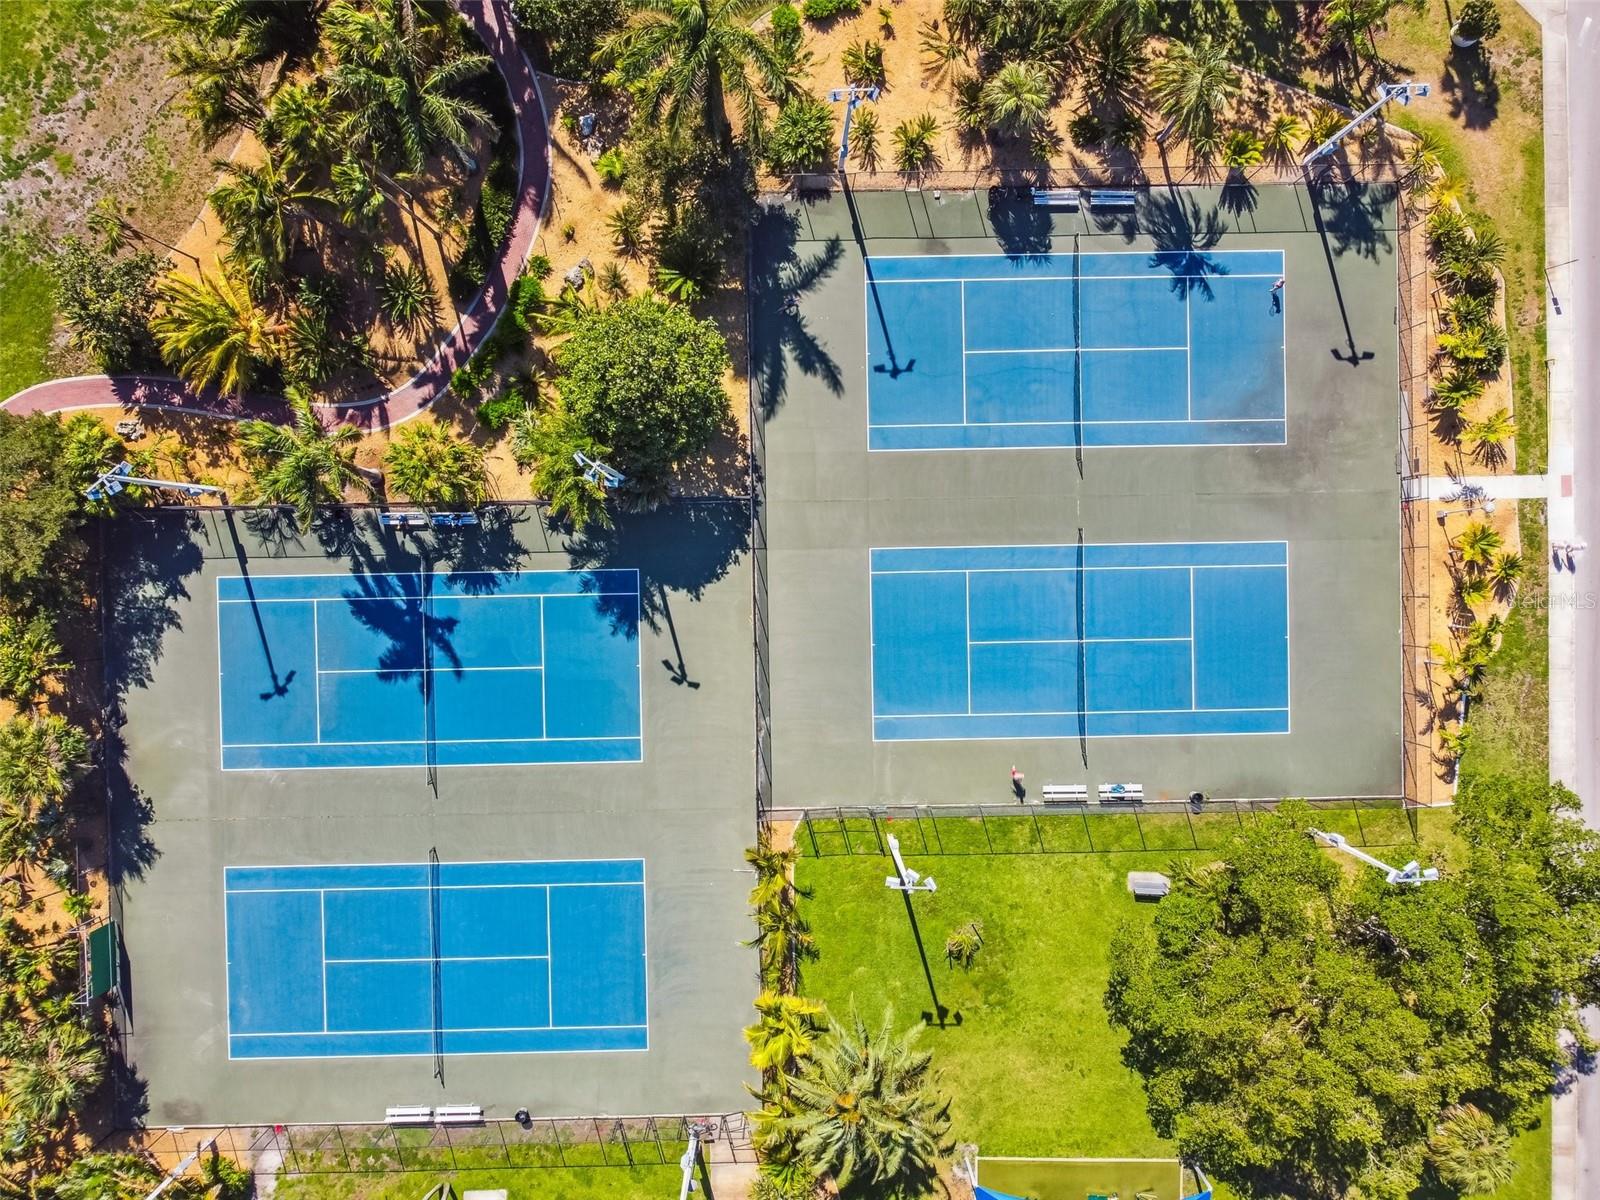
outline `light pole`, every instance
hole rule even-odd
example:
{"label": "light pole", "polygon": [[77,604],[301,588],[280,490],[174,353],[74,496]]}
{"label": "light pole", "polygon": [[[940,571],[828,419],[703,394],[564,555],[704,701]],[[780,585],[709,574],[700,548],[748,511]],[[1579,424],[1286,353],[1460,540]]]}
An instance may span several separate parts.
{"label": "light pole", "polygon": [[1408,105],[1412,96],[1425,97],[1431,95],[1431,84],[1408,82],[1379,85],[1377,100],[1304,157],[1300,165],[1304,168],[1335,151],[1342,140],[1355,128],[1392,100],[1399,100],[1403,105]]}
{"label": "light pole", "polygon": [[893,835],[888,835],[887,843],[897,874],[886,878],[886,887],[908,894],[913,891],[936,892],[936,884],[932,877],[925,878],[905,864],[901,855],[898,839]]}
{"label": "light pole", "polygon": [[842,178],[848,154],[850,132],[854,108],[863,100],[875,102],[881,94],[877,86],[866,87],[858,85],[850,85],[844,88],[832,89],[829,94],[830,102],[837,103],[842,101],[846,102],[846,113],[838,159],[838,169]]}
{"label": "light pole", "polygon": [[103,473],[83,493],[88,499],[97,501],[115,496],[129,484],[180,492],[191,499],[206,494],[215,494],[221,496],[226,504],[226,494],[223,488],[214,486],[141,477],[132,474],[132,464],[125,460],[113,468]]}
{"label": "light pole", "polygon": [[1392,867],[1349,843],[1343,835],[1312,829],[1307,829],[1311,836],[1364,862],[1385,872],[1387,883],[1398,885],[1419,886],[1423,883],[1437,881],[1440,873],[1436,868],[1422,868],[1415,859],[1401,868]]}
{"label": "light pole", "polygon": [[574,461],[584,469],[584,479],[591,483],[598,483],[607,490],[617,489],[625,482],[625,476],[602,461],[593,458],[581,451],[575,451],[573,455]]}
{"label": "light pole", "polygon": [[1478,504],[1469,504],[1460,508],[1440,510],[1435,516],[1442,527],[1446,522],[1446,518],[1451,515],[1469,514],[1480,510],[1486,517],[1494,514],[1496,503],[1492,500],[1485,500]]}

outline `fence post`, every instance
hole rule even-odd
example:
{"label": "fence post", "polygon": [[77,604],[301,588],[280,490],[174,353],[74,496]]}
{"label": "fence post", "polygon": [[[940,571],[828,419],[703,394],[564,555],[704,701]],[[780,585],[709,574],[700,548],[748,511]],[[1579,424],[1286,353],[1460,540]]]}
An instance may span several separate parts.
{"label": "fence post", "polygon": [[876,836],[878,853],[881,857],[885,852],[885,848],[882,831],[879,821],[877,812],[873,811],[871,817],[873,824],[873,829]]}
{"label": "fence post", "polygon": [[1088,843],[1091,853],[1095,853],[1095,844],[1090,824],[1088,820],[1088,813],[1087,804],[1080,807],[1080,817],[1083,821],[1086,839]]}
{"label": "fence post", "polygon": [[1047,852],[1042,835],[1042,831],[1038,824],[1036,811],[1030,809],[1027,815],[1031,822],[1035,835],[1036,842],[1038,846],[1038,852],[1043,853]]}
{"label": "fence post", "polygon": [[1142,820],[1136,807],[1133,812],[1136,823],[1136,828],[1139,834],[1142,851],[1147,851],[1148,847],[1142,826]]}
{"label": "fence post", "polygon": [[1359,834],[1361,838],[1361,844],[1364,846],[1368,844],[1360,814],[1360,804],[1353,796],[1351,799],[1352,810],[1357,824]]}
{"label": "fence post", "polygon": [[847,856],[853,856],[854,852],[851,843],[847,821],[842,807],[835,807],[836,817],[846,849]]}
{"label": "fence post", "polygon": [[805,811],[802,818],[806,833],[810,840],[814,857],[820,857],[818,846],[809,811]]}
{"label": "fence post", "polygon": [[991,836],[987,828],[986,818],[983,810],[980,806],[978,813],[980,822],[980,826],[985,834],[986,844],[988,848],[988,852],[992,855],[994,852]]}

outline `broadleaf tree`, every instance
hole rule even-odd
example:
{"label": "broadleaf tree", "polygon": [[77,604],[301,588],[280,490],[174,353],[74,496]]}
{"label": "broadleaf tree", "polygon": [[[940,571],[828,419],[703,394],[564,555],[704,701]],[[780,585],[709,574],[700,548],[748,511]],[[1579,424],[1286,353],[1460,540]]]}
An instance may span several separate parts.
{"label": "broadleaf tree", "polygon": [[1394,887],[1376,872],[1319,847],[1307,834],[1313,814],[1291,803],[1228,840],[1218,862],[1187,872],[1150,923],[1128,923],[1113,941],[1107,1004],[1113,1023],[1130,1035],[1123,1057],[1142,1077],[1155,1130],[1246,1197],[1296,1196],[1320,1200],[1403,1200],[1422,1180],[1430,1162],[1429,1141],[1462,1105],[1475,1105],[1512,1133],[1535,1121],[1567,1036],[1587,1045],[1577,1010],[1600,996],[1600,839],[1574,819],[1572,794],[1542,782],[1492,778],[1462,788],[1454,827],[1459,848],[1432,853],[1444,876],[1422,887]]}

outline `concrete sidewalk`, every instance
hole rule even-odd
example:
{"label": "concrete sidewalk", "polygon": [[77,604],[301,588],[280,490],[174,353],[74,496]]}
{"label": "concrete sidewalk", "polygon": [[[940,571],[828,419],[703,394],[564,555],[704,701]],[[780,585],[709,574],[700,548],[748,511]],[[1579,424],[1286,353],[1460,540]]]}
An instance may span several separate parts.
{"label": "concrete sidewalk", "polygon": [[1416,498],[1440,501],[1456,501],[1465,489],[1475,489],[1483,496],[1493,500],[1549,500],[1552,485],[1559,487],[1559,479],[1546,475],[1468,475],[1460,477],[1432,476],[1425,480],[1425,490]]}

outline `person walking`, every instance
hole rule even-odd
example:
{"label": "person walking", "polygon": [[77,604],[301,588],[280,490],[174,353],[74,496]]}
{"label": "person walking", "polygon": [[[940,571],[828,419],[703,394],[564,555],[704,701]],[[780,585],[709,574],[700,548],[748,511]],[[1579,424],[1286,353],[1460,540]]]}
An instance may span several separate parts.
{"label": "person walking", "polygon": [[1271,287],[1271,301],[1273,313],[1282,312],[1282,294],[1286,282],[1284,277],[1279,277]]}
{"label": "person walking", "polygon": [[1025,794],[1023,773],[1013,764],[1010,770],[1010,778],[1012,790],[1015,796],[1021,799]]}

